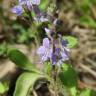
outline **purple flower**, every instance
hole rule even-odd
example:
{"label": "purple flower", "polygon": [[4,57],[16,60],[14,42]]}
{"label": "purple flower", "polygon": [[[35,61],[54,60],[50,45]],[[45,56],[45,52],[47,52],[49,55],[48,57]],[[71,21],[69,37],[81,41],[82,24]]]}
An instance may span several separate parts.
{"label": "purple flower", "polygon": [[37,54],[40,55],[43,62],[48,60],[51,56],[52,50],[50,47],[50,43],[48,38],[44,38],[43,41],[43,42],[42,46],[39,47],[37,51]]}
{"label": "purple flower", "polygon": [[61,68],[63,63],[64,62],[60,59],[58,62],[59,69],[60,68]]}
{"label": "purple flower", "polygon": [[22,6],[18,6],[20,5],[13,7],[11,11],[19,16],[20,15],[23,13],[23,9]]}
{"label": "purple flower", "polygon": [[44,16],[41,11],[37,5],[33,5],[33,10],[36,15],[35,19],[34,17],[35,21],[44,22],[48,21],[48,18],[44,17]]}
{"label": "purple flower", "polygon": [[50,60],[52,64],[53,65],[57,64],[57,62],[61,59],[60,48],[57,48],[53,49],[53,50]]}
{"label": "purple flower", "polygon": [[48,48],[50,47],[50,43],[48,38],[44,38],[43,41],[43,47],[44,45],[47,49]]}
{"label": "purple flower", "polygon": [[57,48],[55,47],[52,53],[50,60],[52,64],[53,65],[58,64],[59,67],[61,67],[64,61],[68,60],[69,58],[69,49],[68,49],[62,45],[61,44],[61,48]]}
{"label": "purple flower", "polygon": [[39,5],[40,4],[40,0],[19,0],[19,4],[22,5],[27,5],[27,7],[29,7],[33,5]]}
{"label": "purple flower", "polygon": [[68,52],[67,54],[65,51],[60,51],[56,49],[54,54],[53,52],[51,56],[51,61],[52,65],[54,65],[58,64],[59,67],[61,67],[64,61],[68,60],[69,58]]}
{"label": "purple flower", "polygon": [[69,49],[65,49],[65,47],[64,47],[61,52],[62,61],[65,61],[69,59]]}
{"label": "purple flower", "polygon": [[67,46],[68,42],[69,41],[63,39],[61,40],[62,46]]}
{"label": "purple flower", "polygon": [[[60,41],[61,42],[57,41],[61,39],[55,39],[57,40],[53,39],[56,40],[54,42],[56,43],[52,44],[52,42],[50,45],[50,42],[48,38],[44,38],[43,41],[43,42],[42,46],[39,47],[37,51],[37,55],[38,53],[40,55],[43,62],[49,60],[50,60],[50,61],[52,65],[53,66],[57,64],[59,67],[60,69],[64,61],[68,60],[69,58],[69,52],[70,50],[65,46],[66,44],[65,40],[62,45],[62,42]],[[50,31],[48,30],[47,30],[48,32]],[[60,36],[59,38],[61,38]]]}
{"label": "purple flower", "polygon": [[40,4],[40,0],[29,0],[33,3],[31,4],[38,5]]}
{"label": "purple flower", "polygon": [[51,56],[51,61],[52,65],[55,65],[57,61],[57,56],[53,53]]}
{"label": "purple flower", "polygon": [[61,55],[60,54],[60,48],[55,48],[55,50],[54,54],[57,56]]}
{"label": "purple flower", "polygon": [[32,0],[19,0],[19,5],[23,6],[21,5],[23,5],[27,6],[28,10],[32,10]]}
{"label": "purple flower", "polygon": [[45,31],[47,35],[50,34],[51,30],[47,28],[44,28]]}
{"label": "purple flower", "polygon": [[26,4],[27,1],[30,1],[28,0],[19,0],[19,4],[22,5]]}
{"label": "purple flower", "polygon": [[33,10],[36,15],[37,18],[40,18],[42,14],[38,6],[37,5],[33,5]]}
{"label": "purple flower", "polygon": [[[47,28],[45,28],[45,30],[46,34],[51,36],[52,38],[54,36],[55,32]],[[47,20],[48,20],[48,19],[47,18]]]}

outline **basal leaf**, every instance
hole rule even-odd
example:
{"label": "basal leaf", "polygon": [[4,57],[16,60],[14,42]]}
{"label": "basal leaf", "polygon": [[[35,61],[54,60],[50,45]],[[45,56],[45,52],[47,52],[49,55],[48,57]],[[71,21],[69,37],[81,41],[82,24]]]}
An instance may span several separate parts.
{"label": "basal leaf", "polygon": [[35,68],[35,67],[30,61],[23,53],[16,49],[13,49],[9,51],[8,54],[9,59],[13,62],[19,67],[22,69],[35,72],[40,73],[38,69]]}
{"label": "basal leaf", "polygon": [[74,96],[76,96],[77,92],[76,87],[77,89],[77,77],[76,73],[72,67],[71,65],[67,64],[63,64],[63,66],[59,76],[60,79],[62,84],[63,85],[69,89],[67,90],[69,90],[71,95]]}
{"label": "basal leaf", "polygon": [[28,96],[28,94],[31,87],[31,91],[32,91],[37,80],[42,79],[46,79],[47,81],[47,78],[43,75],[41,75],[39,74],[26,72],[22,74],[18,79],[16,83],[16,86],[15,91],[13,96]]}
{"label": "basal leaf", "polygon": [[78,41],[76,37],[70,36],[63,36],[63,38],[67,40],[69,44],[67,46],[68,48],[72,48],[77,45]]}

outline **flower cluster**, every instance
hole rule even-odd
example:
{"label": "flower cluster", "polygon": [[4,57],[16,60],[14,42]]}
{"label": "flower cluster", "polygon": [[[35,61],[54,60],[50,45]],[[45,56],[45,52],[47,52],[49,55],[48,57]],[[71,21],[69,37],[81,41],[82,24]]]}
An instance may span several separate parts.
{"label": "flower cluster", "polygon": [[[37,55],[38,53],[41,58],[42,62],[44,62],[48,60],[50,60],[50,61],[52,65],[53,66],[57,64],[58,64],[59,67],[61,67],[63,62],[69,59],[69,53],[70,51],[67,47],[68,41],[63,39],[61,35],[59,33],[57,37],[53,36],[56,34],[54,32],[54,35],[53,35],[48,38],[44,38],[43,41],[43,42],[42,46],[39,47],[37,51]],[[48,33],[49,31],[51,35],[52,34],[51,31],[50,31],[47,29],[46,29]],[[51,37],[53,38],[49,38]]]}
{"label": "flower cluster", "polygon": [[[57,64],[58,64],[59,68],[63,65],[62,64],[64,61],[69,59],[69,51],[70,51],[67,47],[68,41],[63,38],[62,35],[58,34],[58,32],[56,32],[56,29],[59,28],[58,25],[61,26],[62,23],[63,22],[58,19],[58,15],[57,14],[55,18],[51,16],[52,20],[53,18],[52,22],[53,26],[54,24],[55,29],[53,28],[54,29],[47,28],[45,27],[44,29],[47,35],[47,37],[43,39],[43,43],[42,46],[39,47],[37,51],[37,54],[40,55],[42,62],[44,62],[48,60],[50,60],[50,61],[53,67],[54,66]],[[50,20],[48,19],[43,17],[43,15],[38,6],[40,4],[40,0],[19,0],[19,4],[16,6],[12,8],[12,12],[18,15],[18,16],[22,14],[25,10],[26,13],[26,9],[28,13],[29,12],[33,11],[36,15],[36,17],[34,17],[35,22],[36,21],[41,21],[41,22],[45,21],[43,22]]]}
{"label": "flower cluster", "polygon": [[19,16],[24,12],[28,12],[26,13],[33,11],[35,13],[36,17],[34,17],[35,22],[36,21],[39,21],[44,22],[49,20],[46,18],[44,18],[44,17],[38,6],[40,4],[40,0],[19,0],[18,3],[18,5],[14,6],[11,11],[13,12],[11,13],[17,14],[15,15]]}
{"label": "flower cluster", "polygon": [[[41,61],[44,62],[49,60],[51,62],[52,66],[55,66],[57,64],[59,67],[60,69],[64,61],[68,60],[69,58],[70,49],[67,48],[67,45],[70,43],[65,39],[63,38],[61,34],[58,33],[56,29],[59,27],[57,26],[61,26],[62,22],[62,21],[58,19],[58,16],[54,17],[56,18],[52,17],[54,18],[52,22],[53,28],[51,29],[47,27],[44,28],[45,31],[47,35],[47,37],[43,39],[43,43],[42,46],[40,46],[37,50],[37,54],[41,57]],[[57,12],[56,14],[58,14]]]}
{"label": "flower cluster", "polygon": [[33,5],[39,5],[40,4],[40,0],[19,0],[19,2],[18,0],[19,4],[12,8],[12,12],[18,15],[21,15],[23,13],[24,9],[23,7],[24,7],[25,5],[28,10],[32,10]]}

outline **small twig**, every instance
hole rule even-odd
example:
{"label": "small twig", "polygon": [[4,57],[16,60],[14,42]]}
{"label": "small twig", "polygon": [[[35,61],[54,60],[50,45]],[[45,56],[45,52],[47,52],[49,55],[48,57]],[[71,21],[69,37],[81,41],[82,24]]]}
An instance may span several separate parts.
{"label": "small twig", "polygon": [[33,90],[33,94],[34,96],[38,96],[35,90]]}
{"label": "small twig", "polygon": [[86,62],[87,61],[95,67],[96,67],[96,63],[90,59],[88,58],[86,58]]}
{"label": "small twig", "polygon": [[92,70],[86,66],[80,63],[79,65],[80,67],[88,72],[96,78],[96,72]]}

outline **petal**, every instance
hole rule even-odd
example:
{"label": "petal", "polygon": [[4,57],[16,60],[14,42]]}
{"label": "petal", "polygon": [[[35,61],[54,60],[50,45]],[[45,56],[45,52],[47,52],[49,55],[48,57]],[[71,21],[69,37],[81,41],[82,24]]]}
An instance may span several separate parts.
{"label": "petal", "polygon": [[52,55],[51,60],[52,65],[55,65],[57,60],[56,61],[56,57],[53,53]]}
{"label": "petal", "polygon": [[58,56],[59,56],[60,52],[60,48],[55,48],[55,55]]}
{"label": "petal", "polygon": [[50,47],[50,43],[48,38],[44,38],[43,41],[43,47],[44,45],[47,49],[48,48]]}
{"label": "petal", "polygon": [[31,0],[32,4],[37,5],[39,5],[40,4],[40,0]]}
{"label": "petal", "polygon": [[37,50],[37,54],[42,55],[45,53],[46,49],[44,46],[40,46]]}
{"label": "petal", "polygon": [[20,5],[13,7],[11,11],[16,14],[19,15],[21,15],[23,13],[23,9],[22,6],[18,6]]}
{"label": "petal", "polygon": [[38,6],[37,5],[33,5],[33,10],[36,15],[36,17],[40,18],[42,14]]}
{"label": "petal", "polygon": [[32,3],[29,1],[27,1],[26,4],[28,9],[31,10],[32,10]]}
{"label": "petal", "polygon": [[26,4],[27,1],[30,1],[28,0],[19,0],[19,4],[22,5]]}
{"label": "petal", "polygon": [[45,16],[41,16],[40,21],[43,22],[47,22],[49,20],[46,18],[43,17]]}
{"label": "petal", "polygon": [[47,55],[43,55],[45,56],[42,56],[42,61],[44,62],[48,60],[48,56]]}
{"label": "petal", "polygon": [[49,58],[51,58],[52,54],[52,49],[48,49],[47,53]]}
{"label": "petal", "polygon": [[45,27],[45,32],[48,34],[50,34],[50,29],[46,28]]}
{"label": "petal", "polygon": [[63,64],[62,60],[59,60],[58,63],[59,68],[63,67],[62,66],[62,62]]}
{"label": "petal", "polygon": [[63,39],[61,40],[62,46],[67,46],[68,42],[69,41]]}
{"label": "petal", "polygon": [[42,60],[45,61],[46,61],[51,58],[52,54],[52,49],[45,49],[45,52],[42,56]]}
{"label": "petal", "polygon": [[70,52],[70,49],[66,47],[63,48],[68,52]]}
{"label": "petal", "polygon": [[61,51],[62,60],[64,61],[69,59],[68,52],[67,54],[64,50],[62,53]]}

